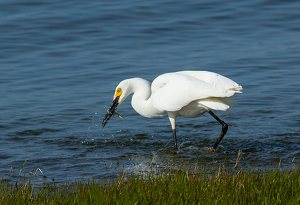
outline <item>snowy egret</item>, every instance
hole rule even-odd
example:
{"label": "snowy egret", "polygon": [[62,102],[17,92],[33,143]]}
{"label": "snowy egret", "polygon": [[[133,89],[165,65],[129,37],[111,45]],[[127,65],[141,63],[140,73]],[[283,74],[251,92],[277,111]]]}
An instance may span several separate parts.
{"label": "snowy egret", "polygon": [[212,72],[204,71],[180,71],[182,72],[167,73],[159,76],[154,80],[152,84],[146,80],[139,78],[134,78],[123,80],[116,88],[112,104],[103,120],[102,127],[104,127],[112,115],[116,115],[121,116],[115,112],[118,107],[129,95],[133,93],[131,104],[135,111],[141,115],[149,118],[168,114],[173,133],[174,146],[176,150],[178,149],[176,135],[176,118],[180,116],[188,118],[195,118],[200,116],[207,112],[215,118],[222,126],[222,132],[213,147],[215,150],[228,130],[228,125],[213,113],[212,110],[219,110],[226,111],[229,107],[231,101],[231,97],[236,93],[242,93],[242,87],[230,79],[221,75]]}

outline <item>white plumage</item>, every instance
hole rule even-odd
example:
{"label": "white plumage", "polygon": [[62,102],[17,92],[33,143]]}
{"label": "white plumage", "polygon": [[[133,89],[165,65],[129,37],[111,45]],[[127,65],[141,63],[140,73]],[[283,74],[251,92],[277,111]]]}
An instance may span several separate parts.
{"label": "white plumage", "polygon": [[[182,72],[168,73],[159,76],[153,81],[152,85],[146,80],[139,78],[134,78],[123,80],[116,88],[113,104],[111,108],[103,121],[103,128],[110,117],[121,103],[131,94],[133,93],[132,101],[131,102],[132,106],[140,115],[151,118],[152,117],[161,116],[167,113],[169,117],[172,126],[175,147],[177,150],[176,130],[175,132],[176,117],[181,116],[189,118],[193,118],[201,116],[206,112],[210,113],[215,118],[224,126],[226,125],[226,131],[222,127],[222,132],[214,147],[215,149],[227,131],[227,124],[214,115],[211,110],[219,110],[226,111],[229,107],[231,101],[231,97],[236,93],[242,93],[242,87],[230,79],[216,73],[205,71],[180,71]],[[224,131],[225,133],[221,136]]]}

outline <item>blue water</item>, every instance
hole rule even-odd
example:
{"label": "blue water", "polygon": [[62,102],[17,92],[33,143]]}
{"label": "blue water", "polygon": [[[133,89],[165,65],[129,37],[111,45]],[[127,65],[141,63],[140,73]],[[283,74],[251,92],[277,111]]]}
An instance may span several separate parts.
{"label": "blue water", "polygon": [[[300,163],[300,22],[300,1],[200,1],[119,1],[84,2],[80,1],[20,1],[2,0],[0,6],[0,176],[15,181],[19,176],[27,178],[39,168],[44,172],[46,178],[38,171],[35,180],[41,182],[54,180],[59,182],[84,178],[104,179],[117,176],[121,169],[147,171],[152,160],[152,166],[161,169],[185,163],[189,166],[225,163],[229,166],[234,166],[239,148],[243,152],[240,166],[269,167],[276,167],[280,161],[282,167],[288,167]],[[227,113],[219,112],[215,113],[230,126],[228,132],[222,141],[216,154],[206,153],[205,149],[212,146],[221,131],[221,126],[208,114],[196,119],[178,118],[177,132],[180,149],[179,154],[174,154],[171,128],[167,116],[150,119],[139,116],[131,107],[129,98],[118,109],[124,120],[113,117],[103,130],[101,124],[107,109],[110,105],[115,89],[119,82],[126,78],[141,77],[151,81],[160,74],[182,70],[204,70],[216,72],[230,78],[244,87],[244,93],[235,96],[236,104]]]}

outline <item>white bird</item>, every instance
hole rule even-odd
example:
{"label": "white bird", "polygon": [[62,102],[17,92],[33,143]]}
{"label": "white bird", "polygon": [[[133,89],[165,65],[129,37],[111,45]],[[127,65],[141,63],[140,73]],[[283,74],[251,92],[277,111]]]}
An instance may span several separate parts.
{"label": "white bird", "polygon": [[135,111],[141,115],[150,118],[163,115],[168,114],[173,133],[174,146],[176,150],[178,149],[176,135],[176,118],[180,116],[188,118],[195,118],[200,116],[207,112],[215,118],[222,126],[222,132],[213,147],[215,150],[228,130],[228,125],[217,117],[211,110],[217,110],[226,111],[229,107],[231,101],[231,97],[236,93],[242,93],[242,87],[230,79],[216,73],[205,71],[180,71],[182,72],[167,73],[159,76],[151,83],[141,78],[134,78],[123,80],[116,88],[112,104],[105,117],[101,126],[104,127],[109,119],[114,114],[120,115],[114,112],[118,107],[129,95],[133,93],[131,104]]}

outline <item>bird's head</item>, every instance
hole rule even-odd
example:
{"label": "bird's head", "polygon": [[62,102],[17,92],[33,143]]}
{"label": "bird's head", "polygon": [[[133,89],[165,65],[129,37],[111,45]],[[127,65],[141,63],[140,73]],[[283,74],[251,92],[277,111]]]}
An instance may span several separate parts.
{"label": "bird's head", "polygon": [[102,123],[102,127],[104,127],[112,115],[116,114],[120,117],[122,118],[120,115],[115,112],[118,107],[128,96],[128,95],[132,93],[131,87],[129,81],[130,80],[125,80],[121,82],[116,88],[112,103],[109,109],[108,109],[104,119]]}

